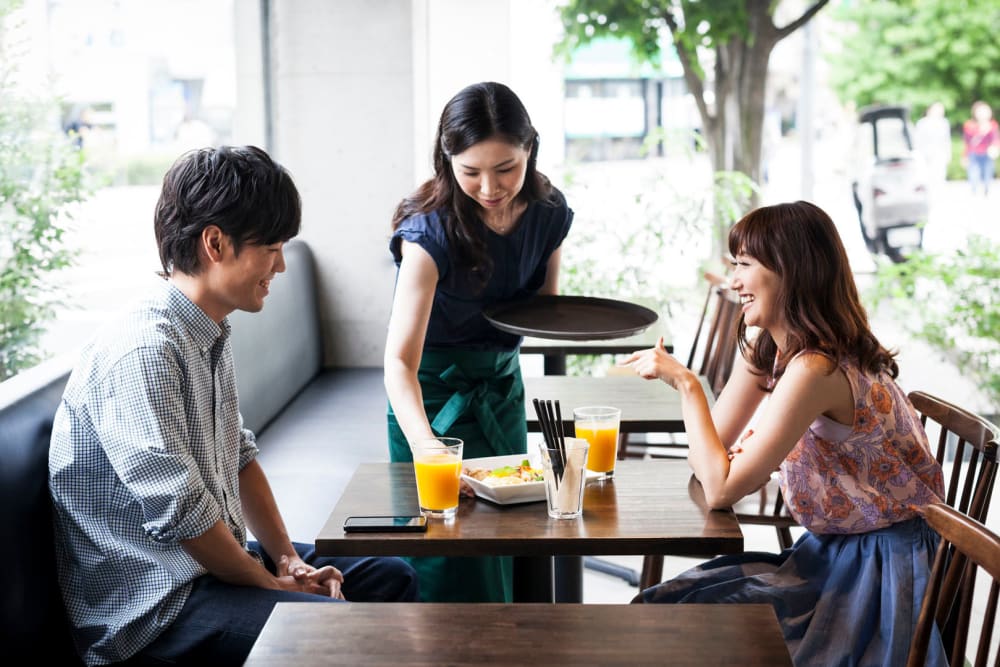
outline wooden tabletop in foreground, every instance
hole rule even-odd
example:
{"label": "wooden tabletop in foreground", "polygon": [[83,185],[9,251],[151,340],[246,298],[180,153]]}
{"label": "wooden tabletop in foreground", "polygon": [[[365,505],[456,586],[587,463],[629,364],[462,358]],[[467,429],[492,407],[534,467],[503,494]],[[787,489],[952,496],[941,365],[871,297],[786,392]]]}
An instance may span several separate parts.
{"label": "wooden tabletop in foreground", "polygon": [[645,665],[704,666],[708,665],[779,666],[792,664],[773,610],[769,605],[747,604],[562,605],[528,604],[401,604],[353,603],[337,604],[277,603],[245,665],[252,666],[295,665],[305,667],[325,665],[461,666],[506,665]]}
{"label": "wooden tabletop in foreground", "polygon": [[418,507],[412,463],[367,463],[359,466],[315,542],[318,555],[471,556],[496,555],[525,556],[554,556],[659,554],[701,556],[743,552],[743,535],[732,511],[708,511],[700,484],[693,478],[686,460],[618,461],[613,482],[590,482],[585,489],[583,518],[558,521],[547,516],[544,501],[502,506],[480,499],[462,497],[456,519],[450,522],[431,519],[426,533],[343,533],[346,516],[416,514]]}

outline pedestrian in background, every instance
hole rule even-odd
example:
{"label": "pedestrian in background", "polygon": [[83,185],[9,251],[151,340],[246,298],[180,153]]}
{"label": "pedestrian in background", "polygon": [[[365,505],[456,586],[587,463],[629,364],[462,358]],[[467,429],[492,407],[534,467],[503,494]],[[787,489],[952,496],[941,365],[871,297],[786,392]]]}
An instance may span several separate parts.
{"label": "pedestrian in background", "polygon": [[967,169],[968,178],[973,194],[975,194],[979,183],[984,196],[988,195],[989,186],[994,176],[994,162],[1000,153],[1000,130],[989,105],[982,101],[976,101],[971,107],[972,117],[963,124],[963,135],[965,146],[963,163]]}
{"label": "pedestrian in background", "polygon": [[935,188],[945,181],[947,177],[947,168],[952,156],[952,150],[950,126],[946,117],[944,107],[941,102],[934,102],[927,109],[924,115],[917,121],[915,131],[915,140],[916,148],[925,161],[929,183]]}

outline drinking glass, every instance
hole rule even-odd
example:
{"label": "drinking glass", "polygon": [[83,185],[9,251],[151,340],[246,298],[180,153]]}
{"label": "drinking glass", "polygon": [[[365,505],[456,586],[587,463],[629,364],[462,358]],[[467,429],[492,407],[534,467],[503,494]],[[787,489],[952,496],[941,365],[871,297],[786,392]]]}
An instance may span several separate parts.
{"label": "drinking glass", "polygon": [[565,437],[565,463],[561,466],[556,462],[563,459],[563,451],[557,448],[550,448],[540,442],[544,483],[546,492],[547,510],[549,517],[556,519],[572,519],[581,516],[583,507],[583,499],[586,476],[586,467],[587,453],[590,446],[586,440],[579,438]]}
{"label": "drinking glass", "polygon": [[617,457],[621,412],[619,408],[604,406],[587,406],[577,408],[573,411],[576,438],[585,438],[590,444],[587,462],[587,469],[601,474],[603,480],[613,478]]}
{"label": "drinking glass", "polygon": [[419,505],[422,513],[430,517],[447,519],[455,516],[459,502],[459,482],[461,471],[463,441],[457,438],[440,437],[421,440],[409,444],[413,458]]}

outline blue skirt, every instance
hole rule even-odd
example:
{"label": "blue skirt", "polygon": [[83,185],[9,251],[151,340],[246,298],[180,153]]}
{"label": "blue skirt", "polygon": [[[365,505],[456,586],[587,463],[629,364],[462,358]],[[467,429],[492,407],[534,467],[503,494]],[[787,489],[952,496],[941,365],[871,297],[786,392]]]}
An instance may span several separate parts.
{"label": "blue skirt", "polygon": [[[672,603],[766,603],[773,606],[795,665],[850,666],[881,666],[905,664],[939,538],[923,519],[916,518],[868,533],[847,535],[819,535],[807,531],[793,546],[779,554],[754,552],[716,558],[640,593],[633,602]],[[929,645],[927,665],[948,665],[940,637],[936,632]]]}

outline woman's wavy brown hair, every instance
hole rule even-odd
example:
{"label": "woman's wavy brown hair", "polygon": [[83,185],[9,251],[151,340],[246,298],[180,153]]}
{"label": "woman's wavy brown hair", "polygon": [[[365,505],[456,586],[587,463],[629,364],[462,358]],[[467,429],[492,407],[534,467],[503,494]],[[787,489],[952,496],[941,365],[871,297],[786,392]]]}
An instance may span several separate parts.
{"label": "woman's wavy brown hair", "polygon": [[[729,250],[732,255],[748,255],[779,276],[780,282],[778,302],[788,326],[788,348],[782,357],[787,361],[803,350],[813,350],[824,354],[839,363],[845,359],[857,360],[861,368],[873,373],[886,372],[894,378],[899,374],[894,353],[882,346],[871,331],[866,312],[861,303],[845,250],[834,223],[822,209],[808,202],[798,201],[758,208],[744,216],[729,232]],[[784,372],[784,363],[775,364],[777,347],[769,332],[762,330],[753,341],[748,340],[746,322],[741,317],[738,334],[740,351],[762,375],[774,368],[775,378]]]}

